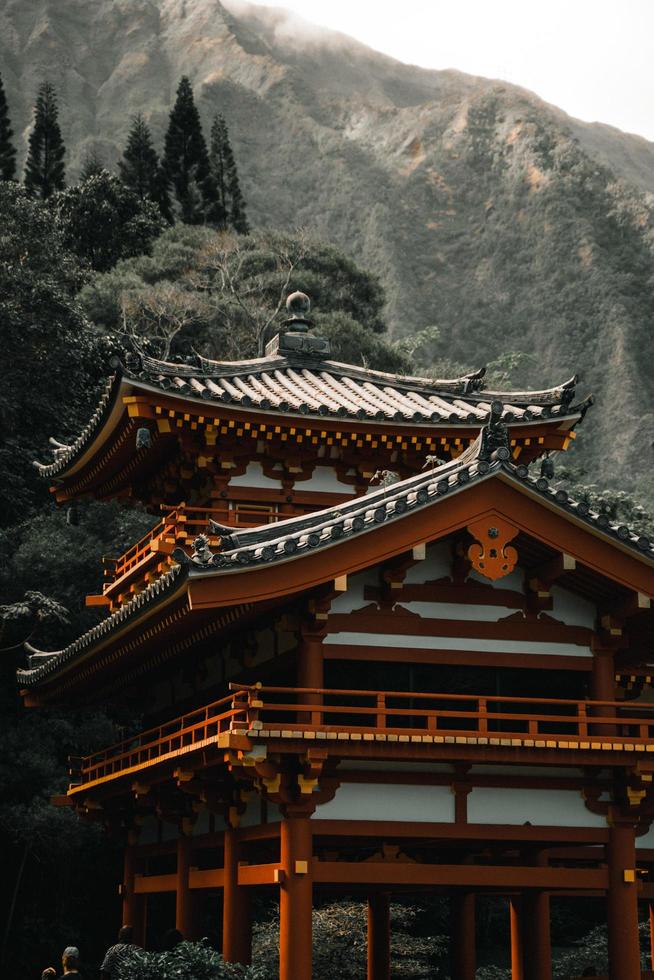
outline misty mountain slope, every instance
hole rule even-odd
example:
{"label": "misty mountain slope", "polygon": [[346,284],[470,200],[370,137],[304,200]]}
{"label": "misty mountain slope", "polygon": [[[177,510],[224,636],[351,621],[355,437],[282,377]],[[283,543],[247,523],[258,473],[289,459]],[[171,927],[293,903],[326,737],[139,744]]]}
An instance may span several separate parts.
{"label": "misty mountain slope", "polygon": [[399,336],[435,323],[442,332],[440,358],[473,367],[511,350],[534,355],[531,382],[546,386],[579,369],[599,400],[583,427],[584,456],[603,477],[645,472],[643,449],[650,453],[654,383],[648,368],[653,313],[652,196],[654,189],[654,144],[607,127],[576,121],[522,89],[452,71],[437,72],[404,65],[346,37],[299,22],[285,13],[233,0],[35,0],[0,0],[0,64],[15,125],[25,142],[34,90],[48,76],[60,92],[62,129],[69,149],[69,173],[76,175],[87,147],[95,146],[112,167],[122,149],[133,112],[144,111],[160,146],[180,74],[191,76],[205,126],[217,110],[226,114],[252,222],[258,225],[307,228],[313,235],[332,240],[381,276],[387,291],[389,326]]}

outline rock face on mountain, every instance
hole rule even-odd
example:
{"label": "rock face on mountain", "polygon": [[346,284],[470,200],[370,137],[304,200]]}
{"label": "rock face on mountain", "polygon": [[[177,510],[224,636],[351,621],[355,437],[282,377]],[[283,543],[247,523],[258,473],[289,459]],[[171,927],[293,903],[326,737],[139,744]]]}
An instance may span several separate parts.
{"label": "rock face on mountain", "polygon": [[16,128],[25,139],[34,91],[44,77],[53,82],[60,93],[62,127],[69,150],[69,171],[74,175],[91,145],[113,166],[122,147],[134,112],[144,111],[160,144],[179,75],[190,75],[205,124],[216,110],[227,116],[252,223],[283,228],[304,227],[316,236],[334,241],[382,278],[388,293],[388,323],[397,337],[437,323],[441,332],[441,358],[472,368],[509,350],[534,355],[533,380],[548,385],[579,369],[600,402],[584,425],[585,456],[599,477],[644,478],[650,455],[654,382],[649,364],[654,296],[654,145],[605,126],[580,123],[519,88],[451,71],[428,71],[396,62],[346,37],[303,24],[281,11],[224,0],[0,0],[0,64]]}

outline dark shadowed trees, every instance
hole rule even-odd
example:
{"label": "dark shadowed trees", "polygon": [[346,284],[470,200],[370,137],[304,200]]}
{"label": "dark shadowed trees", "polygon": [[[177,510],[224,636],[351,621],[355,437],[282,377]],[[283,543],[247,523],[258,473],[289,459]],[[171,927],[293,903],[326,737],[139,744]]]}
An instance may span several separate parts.
{"label": "dark shadowed trees", "polygon": [[44,82],[39,89],[34,109],[34,119],[30,137],[24,179],[25,187],[31,195],[46,200],[56,191],[65,188],[65,148],[58,120],[58,108],[55,90],[50,83]]}
{"label": "dark shadowed trees", "polygon": [[138,114],[132,119],[132,124],[122,158],[118,164],[120,179],[142,200],[149,199],[158,204],[163,215],[168,221],[172,220],[168,183],[159,161],[158,155],[154,147],[150,130],[142,115]]}
{"label": "dark shadowed trees", "polygon": [[60,229],[65,247],[95,271],[105,271],[111,268],[118,260],[148,253],[153,240],[164,230],[165,222],[157,206],[151,200],[142,200],[114,175],[102,170],[79,184],[55,195],[50,204]]}
{"label": "dark shadowed trees", "polygon": [[188,77],[183,76],[177,90],[175,103],[170,115],[164,144],[163,170],[173,192],[173,212],[183,223],[191,224],[218,223],[220,217],[215,186],[210,169],[207,147],[202,131],[199,114],[194,100],[193,91]]}
{"label": "dark shadowed trees", "polygon": [[249,230],[244,199],[241,191],[236,164],[225,119],[219,114],[214,117],[211,131],[210,158],[211,172],[216,186],[218,206],[218,226],[222,228],[230,227],[240,234],[247,234]]}
{"label": "dark shadowed trees", "polygon": [[0,77],[0,180],[14,180],[16,169],[16,150],[13,144],[13,131],[11,127],[8,106],[1,76]]}

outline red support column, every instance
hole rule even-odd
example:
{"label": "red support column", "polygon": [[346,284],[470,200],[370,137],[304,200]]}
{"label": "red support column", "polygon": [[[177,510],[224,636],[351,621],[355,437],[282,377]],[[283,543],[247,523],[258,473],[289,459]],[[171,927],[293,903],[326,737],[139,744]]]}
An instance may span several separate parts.
{"label": "red support column", "polygon": [[633,824],[615,821],[610,825],[608,856],[609,864],[608,919],[609,972],[610,980],[641,980],[638,927],[638,915],[636,870],[635,832]]}
{"label": "red support column", "polygon": [[552,961],[550,931],[550,904],[549,893],[538,891],[527,895],[524,906],[526,943],[525,944],[527,954],[524,960],[524,971],[526,980],[552,980]]}
{"label": "red support column", "polygon": [[390,897],[388,893],[376,893],[369,896],[368,900],[367,959],[367,980],[390,980]]}
{"label": "red support column", "polygon": [[251,960],[252,926],[249,894],[246,888],[238,885],[238,867],[240,847],[237,832],[229,827],[224,834],[224,877],[223,900],[223,938],[222,957],[227,962],[249,964]]}
{"label": "red support column", "polygon": [[510,900],[511,953],[511,974],[512,980],[525,980],[524,973],[524,942],[522,912],[522,899],[517,897]]}
{"label": "red support column", "polygon": [[[591,695],[593,700],[602,701],[615,701],[615,656],[613,650],[596,648],[593,654],[593,666],[591,680]],[[595,734],[616,735],[615,726],[606,724],[591,726],[591,733]],[[615,709],[610,707],[604,707],[595,711],[596,714],[601,714],[607,717],[612,717],[615,713]]]}
{"label": "red support column", "polygon": [[176,892],[176,917],[175,926],[186,940],[195,939],[195,902],[189,886],[189,878],[191,855],[191,837],[181,834],[177,842],[177,869]]}
{"label": "red support column", "polygon": [[132,926],[134,933],[134,942],[139,945],[143,945],[145,941],[145,895],[137,894],[134,889],[136,872],[138,865],[138,849],[132,845],[128,845],[125,850],[124,857],[124,868],[122,890],[122,924]]}
{"label": "red support column", "polygon": [[[314,632],[307,628],[302,628],[298,650],[297,677],[298,688],[316,688],[320,689],[324,687],[324,671],[323,632]],[[303,695],[304,702],[308,704],[322,705],[323,700],[322,695],[318,694]],[[321,712],[312,712],[310,716],[308,712],[299,720],[306,722],[321,723]]]}
{"label": "red support column", "polygon": [[312,974],[312,834],[309,816],[305,814],[285,815],[281,823],[281,868],[283,876],[280,889],[280,980],[311,980]]}
{"label": "red support column", "polygon": [[451,907],[452,980],[476,980],[476,898],[474,893],[457,893],[452,896]]}

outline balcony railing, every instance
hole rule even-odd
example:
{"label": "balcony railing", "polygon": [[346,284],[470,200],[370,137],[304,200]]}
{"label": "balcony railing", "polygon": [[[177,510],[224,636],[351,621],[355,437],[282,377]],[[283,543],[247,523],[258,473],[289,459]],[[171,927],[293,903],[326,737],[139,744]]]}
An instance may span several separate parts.
{"label": "balcony railing", "polygon": [[637,753],[654,752],[654,705],[623,703],[429,693],[313,689],[232,685],[233,694],[83,759],[76,760],[70,771],[76,786],[118,777],[211,744],[222,734],[247,732],[256,737],[292,739],[310,737],[331,740],[438,742],[475,741],[480,744],[552,749],[622,750]]}
{"label": "balcony railing", "polygon": [[[117,607],[142,589],[170,567],[172,552],[179,546],[190,553],[193,540],[201,533],[207,533],[209,518],[229,527],[240,528],[255,527],[276,522],[283,519],[312,512],[325,504],[312,498],[315,494],[306,493],[301,495],[296,494],[292,504],[281,502],[266,503],[253,500],[229,500],[207,507],[181,506],[171,510],[140,540],[117,558],[104,557],[104,579],[102,596],[87,596],[87,605]],[[220,542],[219,537],[208,536],[210,545],[216,549]]]}

